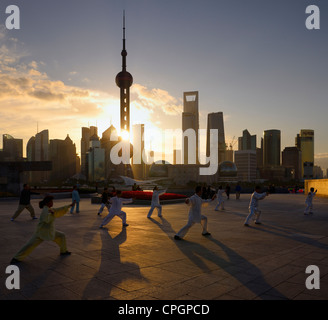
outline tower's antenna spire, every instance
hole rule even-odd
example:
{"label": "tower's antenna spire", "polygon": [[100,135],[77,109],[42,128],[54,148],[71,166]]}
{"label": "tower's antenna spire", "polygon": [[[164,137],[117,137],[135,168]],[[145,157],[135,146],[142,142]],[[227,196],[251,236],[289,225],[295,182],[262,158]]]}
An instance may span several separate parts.
{"label": "tower's antenna spire", "polygon": [[123,40],[125,40],[125,10],[123,10]]}
{"label": "tower's antenna spire", "polygon": [[127,54],[126,47],[125,28],[125,10],[123,10],[123,49],[121,54],[122,56],[122,70],[125,71],[126,69],[126,58]]}

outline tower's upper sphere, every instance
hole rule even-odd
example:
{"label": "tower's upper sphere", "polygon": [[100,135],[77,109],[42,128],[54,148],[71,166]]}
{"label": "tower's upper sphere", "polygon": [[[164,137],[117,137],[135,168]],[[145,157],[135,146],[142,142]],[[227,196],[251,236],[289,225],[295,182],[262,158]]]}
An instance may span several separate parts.
{"label": "tower's upper sphere", "polygon": [[132,86],[133,82],[133,78],[131,74],[129,72],[125,71],[122,71],[118,73],[115,80],[118,87],[123,88],[128,88]]}

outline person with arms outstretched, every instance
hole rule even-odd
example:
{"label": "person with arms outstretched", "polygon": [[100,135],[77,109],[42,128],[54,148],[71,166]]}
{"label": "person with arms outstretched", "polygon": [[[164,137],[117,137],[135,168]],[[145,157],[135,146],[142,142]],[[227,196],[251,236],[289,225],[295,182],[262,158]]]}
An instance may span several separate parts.
{"label": "person with arms outstretched", "polygon": [[15,263],[20,262],[26,258],[39,244],[46,240],[50,241],[54,241],[60,248],[60,255],[69,255],[72,253],[67,250],[66,242],[66,238],[65,234],[55,229],[55,219],[65,215],[73,204],[68,205],[58,208],[53,208],[53,196],[46,196],[43,200],[39,202],[39,206],[42,210],[39,221],[36,231],[32,236],[30,240],[21,248],[11,261],[11,263]]}
{"label": "person with arms outstretched", "polygon": [[261,224],[260,219],[261,212],[258,208],[258,201],[263,199],[270,194],[267,192],[260,193],[261,189],[260,186],[256,186],[255,189],[255,190],[251,196],[250,202],[249,205],[249,214],[246,219],[244,224],[245,226],[249,226],[249,222],[253,215],[255,214],[256,216],[255,220],[255,224]]}
{"label": "person with arms outstretched", "polygon": [[199,223],[201,224],[203,228],[202,235],[205,236],[209,236],[210,234],[207,229],[207,218],[206,216],[201,214],[201,207],[206,203],[210,202],[214,200],[215,196],[212,197],[212,199],[205,200],[201,198],[202,193],[202,189],[201,186],[197,186],[195,190],[195,194],[189,198],[186,199],[185,203],[191,207],[189,211],[189,216],[187,224],[181,229],[180,230],[174,237],[175,240],[182,240],[182,238],[186,235],[189,230],[195,223]]}

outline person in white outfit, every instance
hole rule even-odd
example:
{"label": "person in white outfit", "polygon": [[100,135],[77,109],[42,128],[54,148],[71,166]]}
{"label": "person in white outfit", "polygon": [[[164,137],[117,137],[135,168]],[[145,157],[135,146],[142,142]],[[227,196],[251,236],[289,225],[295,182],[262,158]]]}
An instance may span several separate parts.
{"label": "person in white outfit", "polygon": [[111,207],[110,208],[109,213],[103,220],[100,226],[101,229],[113,219],[115,215],[122,219],[123,227],[129,226],[126,222],[126,214],[122,209],[123,204],[131,203],[133,200],[132,198],[128,199],[125,199],[121,198],[122,193],[119,189],[118,191],[117,189],[116,196],[112,197],[109,201],[111,203]]}
{"label": "person in white outfit", "polygon": [[218,209],[221,205],[221,210],[224,210],[224,204],[223,193],[225,193],[225,190],[222,189],[222,185],[221,187],[220,185],[216,195],[217,199],[217,205],[215,209],[215,211],[219,211]]}
{"label": "person in white outfit", "polygon": [[166,190],[159,191],[157,186],[155,186],[153,190],[151,205],[151,207],[148,213],[147,218],[150,218],[152,214],[154,209],[157,208],[158,213],[158,217],[162,217],[162,207],[160,204],[159,197],[164,194],[165,194]]}
{"label": "person in white outfit", "polygon": [[309,193],[308,194],[305,202],[307,206],[304,212],[305,215],[312,214],[313,214],[312,210],[313,208],[312,201],[315,196],[317,192],[317,190],[314,191],[314,188],[311,188]]}
{"label": "person in white outfit", "polygon": [[249,222],[253,215],[255,214],[256,216],[255,220],[255,224],[261,224],[260,219],[261,212],[258,208],[258,201],[264,199],[269,194],[268,192],[260,193],[261,189],[259,186],[256,186],[255,190],[251,196],[251,198],[249,206],[249,214],[246,219],[244,224],[245,226],[249,226]]}
{"label": "person in white outfit", "polygon": [[206,216],[201,214],[201,208],[204,204],[214,200],[215,196],[214,195],[212,199],[205,200],[201,198],[202,190],[201,186],[197,186],[194,195],[187,199],[186,199],[185,203],[191,206],[191,207],[189,211],[189,216],[187,224],[174,236],[175,241],[176,240],[181,240],[187,233],[192,226],[196,223],[201,223],[202,227],[203,227],[202,235],[205,236],[211,235],[210,234],[207,229],[207,218]]}

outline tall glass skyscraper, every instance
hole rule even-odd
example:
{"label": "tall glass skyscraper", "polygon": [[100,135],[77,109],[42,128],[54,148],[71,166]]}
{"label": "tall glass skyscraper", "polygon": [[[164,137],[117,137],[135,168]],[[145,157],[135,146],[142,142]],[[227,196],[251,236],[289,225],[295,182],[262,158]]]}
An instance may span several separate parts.
{"label": "tall glass skyscraper", "polygon": [[276,167],[280,166],[281,140],[281,131],[279,130],[271,129],[273,130],[268,130],[264,131],[263,148],[263,163],[264,167]]}
{"label": "tall glass skyscraper", "polygon": [[302,129],[298,135],[297,133],[297,136],[295,140],[296,147],[302,152],[302,177],[307,178],[312,178],[313,176],[314,154],[314,130],[308,129]]}

